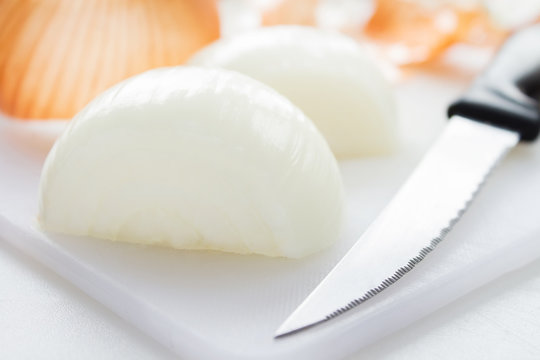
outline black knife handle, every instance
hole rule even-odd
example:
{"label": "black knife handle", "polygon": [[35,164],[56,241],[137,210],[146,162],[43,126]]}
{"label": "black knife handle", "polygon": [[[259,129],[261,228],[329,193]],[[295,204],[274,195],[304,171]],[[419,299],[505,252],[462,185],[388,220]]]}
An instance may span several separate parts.
{"label": "black knife handle", "polygon": [[519,132],[522,141],[532,141],[536,139],[540,130],[540,25],[534,25],[513,35],[502,47],[484,73],[477,78],[463,96],[451,105],[448,110],[449,116],[458,115],[478,121],[487,123]]}

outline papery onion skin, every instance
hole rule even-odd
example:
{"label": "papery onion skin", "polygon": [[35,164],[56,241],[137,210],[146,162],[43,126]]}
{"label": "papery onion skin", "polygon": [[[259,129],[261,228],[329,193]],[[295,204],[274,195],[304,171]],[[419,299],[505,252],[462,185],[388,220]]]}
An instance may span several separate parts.
{"label": "papery onion skin", "polygon": [[69,119],[99,93],[125,78],[152,68],[182,64],[195,51],[219,37],[219,21],[215,0],[179,0],[175,1],[157,0],[93,0],[89,1],[57,0],[0,0],[0,110],[10,116],[26,119]]}
{"label": "papery onion skin", "polygon": [[235,72],[189,67],[177,67],[152,70],[122,82],[99,96],[74,118],[47,158],[41,178],[39,216],[40,225],[46,231],[146,244],[156,244],[185,249],[208,249],[298,258],[313,253],[332,244],[339,237],[343,204],[343,189],[337,163],[326,142],[308,118],[285,98],[263,84]]}
{"label": "papery onion skin", "polygon": [[292,24],[310,26],[316,26],[316,9],[319,3],[319,0],[279,0],[264,8],[262,12],[262,26],[270,26],[288,24]]}
{"label": "papery onion skin", "polygon": [[335,155],[339,158],[350,158],[369,155],[389,154],[397,145],[396,103],[390,86],[377,67],[361,47],[352,39],[344,35],[300,26],[274,26],[260,29],[234,37],[221,39],[196,53],[187,63],[193,65],[224,68],[240,72],[256,79],[272,87],[285,96],[301,109],[315,124],[328,141]]}

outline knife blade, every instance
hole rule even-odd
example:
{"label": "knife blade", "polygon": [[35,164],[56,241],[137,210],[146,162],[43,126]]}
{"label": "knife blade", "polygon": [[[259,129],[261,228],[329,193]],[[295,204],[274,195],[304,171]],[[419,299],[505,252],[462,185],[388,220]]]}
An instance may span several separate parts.
{"label": "knife blade", "polygon": [[497,163],[520,141],[534,141],[540,130],[540,24],[515,34],[505,43],[487,70],[477,78],[463,96],[449,107],[449,123],[409,178],[388,205],[335,267],[276,331],[276,338],[295,333],[334,318],[365,302],[395,283],[414,268],[440,243],[465,211]]}

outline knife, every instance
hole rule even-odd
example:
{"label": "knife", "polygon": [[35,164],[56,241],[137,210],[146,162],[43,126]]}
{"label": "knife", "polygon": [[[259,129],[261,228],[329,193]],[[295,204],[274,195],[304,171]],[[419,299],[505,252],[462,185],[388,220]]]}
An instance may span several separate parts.
{"label": "knife", "polygon": [[485,72],[477,78],[463,96],[448,108],[449,122],[441,135],[424,157],[413,173],[392,200],[350,250],[304,301],[285,321],[276,332],[276,338],[294,333],[332,319],[365,302],[398,281],[434,250],[460,218],[496,164],[520,141],[530,142],[536,139],[540,130],[540,25],[535,25],[513,35],[503,46]]}

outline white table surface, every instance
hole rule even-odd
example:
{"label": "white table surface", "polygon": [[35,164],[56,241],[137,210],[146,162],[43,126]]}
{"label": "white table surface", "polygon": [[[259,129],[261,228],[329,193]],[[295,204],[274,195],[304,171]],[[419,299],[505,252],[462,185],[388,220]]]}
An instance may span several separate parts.
{"label": "white table surface", "polygon": [[[133,327],[70,283],[35,261],[12,247],[0,236],[0,359],[175,359],[174,355],[162,346]],[[540,359],[540,259],[477,290],[410,326],[358,351],[351,359],[476,359]],[[433,105],[443,109],[443,101],[433,98],[439,102]],[[406,103],[408,91],[401,91],[405,95],[401,102]]]}
{"label": "white table surface", "polygon": [[[32,259],[14,249],[0,238],[0,359],[176,359],[172,353],[128,324],[65,280]],[[520,270],[506,275],[408,327],[360,351],[350,359],[476,359],[540,359],[540,259]]]}

